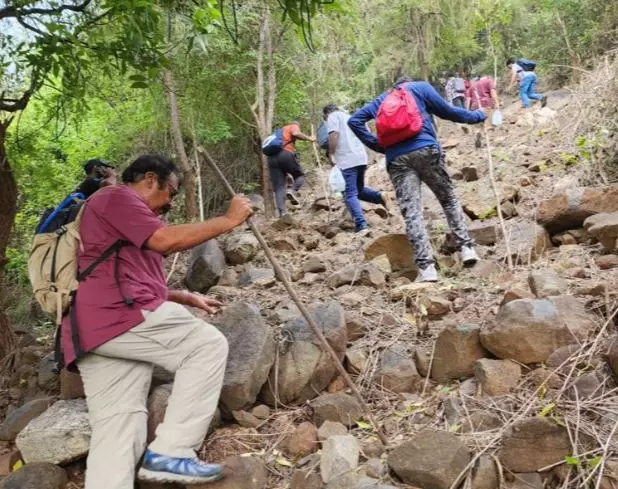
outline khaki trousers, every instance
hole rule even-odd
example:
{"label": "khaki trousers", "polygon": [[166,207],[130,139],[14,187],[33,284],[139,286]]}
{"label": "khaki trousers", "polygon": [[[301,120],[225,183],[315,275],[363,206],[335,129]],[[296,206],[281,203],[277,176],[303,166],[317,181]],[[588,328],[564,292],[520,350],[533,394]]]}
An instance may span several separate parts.
{"label": "khaki trousers", "polygon": [[159,365],[176,375],[163,422],[157,427],[155,439],[148,448],[159,454],[185,458],[194,457],[204,438],[216,409],[222,385],[228,351],[227,340],[215,327],[197,318],[181,305],[166,301],[155,312],[143,311],[145,321],[129,331],[109,341],[81,358],[78,363],[84,385],[92,428],[92,435],[87,463],[85,489],[133,489],[136,466],[144,452],[147,436],[147,398],[151,382],[153,365]]}

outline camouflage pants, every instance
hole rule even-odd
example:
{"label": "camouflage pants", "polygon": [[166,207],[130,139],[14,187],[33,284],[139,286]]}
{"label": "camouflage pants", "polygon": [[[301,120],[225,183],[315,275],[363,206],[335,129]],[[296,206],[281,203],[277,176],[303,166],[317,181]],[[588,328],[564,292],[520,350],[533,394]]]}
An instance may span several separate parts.
{"label": "camouflage pants", "polygon": [[398,202],[405,222],[406,232],[414,250],[416,264],[421,268],[425,268],[434,262],[430,241],[423,220],[423,209],[421,201],[421,182],[425,183],[435,195],[443,209],[451,231],[455,238],[458,248],[465,245],[472,246],[474,243],[469,234],[462,207],[455,193],[450,177],[445,168],[444,155],[437,146],[430,146],[401,156],[390,162],[387,167],[390,178],[395,188]]}

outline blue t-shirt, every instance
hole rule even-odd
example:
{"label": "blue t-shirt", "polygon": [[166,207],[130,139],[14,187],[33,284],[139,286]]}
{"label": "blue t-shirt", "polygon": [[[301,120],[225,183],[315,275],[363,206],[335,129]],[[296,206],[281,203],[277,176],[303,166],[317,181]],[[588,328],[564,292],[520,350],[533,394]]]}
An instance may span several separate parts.
{"label": "blue t-shirt", "polygon": [[385,92],[353,114],[347,122],[351,129],[366,146],[375,151],[385,154],[387,164],[395,158],[428,146],[439,145],[432,122],[431,115],[434,114],[440,118],[460,123],[467,123],[471,124],[483,122],[487,116],[480,110],[472,111],[452,106],[446,102],[430,84],[422,81],[405,83],[405,87],[415,98],[419,110],[423,117],[423,125],[420,133],[414,137],[385,149],[378,144],[377,137],[368,130],[366,123],[376,117],[381,104],[389,92]]}

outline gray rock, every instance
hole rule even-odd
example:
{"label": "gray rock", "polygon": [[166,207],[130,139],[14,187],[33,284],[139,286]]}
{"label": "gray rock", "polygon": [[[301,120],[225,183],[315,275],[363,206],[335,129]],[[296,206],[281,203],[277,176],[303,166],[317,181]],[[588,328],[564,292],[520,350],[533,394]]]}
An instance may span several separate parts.
{"label": "gray rock", "polygon": [[259,243],[252,233],[238,233],[232,235],[225,241],[224,252],[226,260],[232,265],[237,265],[246,263],[255,257],[259,249]]}
{"label": "gray rock", "polygon": [[557,462],[563,461],[566,456],[571,455],[572,449],[568,433],[565,428],[556,424],[553,420],[543,417],[535,417],[518,421],[507,429],[502,440],[502,447],[498,453],[501,463],[509,470],[516,472],[532,472]]}
{"label": "gray rock", "polygon": [[40,388],[46,391],[58,390],[59,385],[59,377],[56,371],[55,352],[51,352],[40,360],[39,366],[37,383]]}
{"label": "gray rock", "polygon": [[19,470],[12,473],[0,483],[0,489],[64,489],[68,481],[67,475],[64,469],[51,463],[29,463]]}
{"label": "gray rock", "polygon": [[33,400],[14,410],[7,416],[0,426],[0,440],[13,442],[20,432],[27,426],[29,422],[37,417],[47,410],[53,402],[51,398],[42,398]]}
{"label": "gray rock", "polygon": [[565,293],[568,287],[568,283],[563,279],[553,270],[544,269],[542,270],[535,270],[531,272],[528,278],[528,283],[532,292],[536,297],[541,298],[551,296],[556,296]]}
{"label": "gray rock", "polygon": [[486,411],[475,411],[468,416],[461,424],[461,433],[471,433],[487,431],[499,428],[503,425],[502,420],[496,415]]}
{"label": "gray rock", "polygon": [[292,475],[290,482],[290,489],[322,489],[323,484],[320,475],[316,472],[311,471],[307,470],[295,470]]}
{"label": "gray rock", "polygon": [[472,489],[499,489],[499,474],[494,460],[489,456],[483,455],[478,460],[472,474]]}
{"label": "gray rock", "polygon": [[416,391],[419,385],[421,378],[417,371],[413,358],[413,354],[409,353],[405,345],[401,343],[397,343],[384,350],[380,355],[379,364],[374,377],[374,382],[386,389],[395,393]]}
{"label": "gray rock", "polygon": [[363,466],[364,470],[367,476],[373,478],[380,479],[388,475],[389,469],[386,461],[380,458],[374,458],[367,460]]}
{"label": "gray rock", "polygon": [[461,172],[464,180],[469,182],[478,180],[478,173],[477,168],[473,166],[468,166],[470,167],[465,167],[461,168]]}
{"label": "gray rock", "polygon": [[584,223],[584,226],[588,234],[596,238],[607,250],[616,250],[616,241],[618,237],[618,212],[610,213],[598,214],[588,218]]}
{"label": "gray rock", "polygon": [[350,435],[342,435],[340,436],[333,436],[324,442],[321,455],[320,468],[320,474],[324,482],[327,483],[333,478],[357,467],[358,465],[360,450],[358,442],[354,436]]}
{"label": "gray rock", "polygon": [[[408,238],[405,234],[388,234],[375,239],[368,246],[365,251],[365,260],[369,261],[381,255],[386,254],[392,267],[393,271],[416,270],[417,268],[414,262],[414,253]],[[413,280],[414,276],[410,278]]]}
{"label": "gray rock", "polygon": [[348,265],[328,277],[326,281],[327,285],[332,288],[336,288],[346,284],[361,285],[380,287],[385,284],[385,277],[383,272],[373,264],[369,263],[363,264],[354,264]]}
{"label": "gray rock", "polygon": [[504,359],[512,359],[524,364],[544,362],[556,349],[582,340],[596,327],[596,321],[573,296],[559,296],[545,299],[523,299],[511,301],[501,307],[494,322],[483,326],[480,336],[482,345],[497,357]]}
{"label": "gray rock", "polygon": [[[545,229],[534,222],[524,221],[516,222],[511,220],[507,222],[506,226],[509,237],[509,244],[512,258],[514,263],[519,264],[526,264],[531,260],[537,260],[544,252],[544,251],[553,247],[549,235]],[[496,246],[496,256],[506,260],[507,250],[503,240]]]}
{"label": "gray rock", "polygon": [[323,395],[314,400],[311,404],[313,411],[313,418],[314,422],[317,426],[321,426],[325,421],[331,421],[341,423],[347,426],[354,425],[358,420],[362,418],[362,410],[358,401],[355,397],[341,392]]}
{"label": "gray rock", "polygon": [[[278,373],[271,369],[270,378],[262,390],[261,396],[268,405],[275,406],[274,386],[277,382],[277,393],[280,400],[283,404],[301,403],[313,398],[320,392],[326,388],[337,372],[337,368],[329,355],[320,348],[306,320],[302,317],[298,317],[287,322],[281,333],[288,341],[285,349],[280,353],[278,363]],[[338,356],[342,360],[345,356],[347,341],[347,333],[343,309],[336,301],[330,301],[326,303],[317,303],[309,306],[309,311],[315,321]]]}
{"label": "gray rock", "polygon": [[41,462],[47,462],[57,464],[67,463],[85,456],[88,452],[91,432],[86,403],[82,398],[73,400],[58,401],[42,414],[30,422],[20,433],[16,439],[16,445],[26,463]]}
{"label": "gray rock", "polygon": [[482,394],[488,396],[495,396],[506,395],[517,386],[521,377],[521,366],[510,360],[496,360],[484,358],[476,361],[474,367],[474,374],[481,387]]}
{"label": "gray rock", "polygon": [[347,429],[342,423],[327,420],[319,427],[318,432],[318,441],[324,441],[333,436],[345,435],[349,433]]}
{"label": "gray rock", "polygon": [[190,264],[185,279],[185,283],[189,289],[204,293],[206,292],[217,283],[226,266],[225,257],[216,239],[212,239],[194,248],[191,255]]}
{"label": "gray rock", "polygon": [[302,268],[307,273],[318,273],[326,271],[326,267],[323,261],[316,255],[312,255],[304,262]]}
{"label": "gray rock", "polygon": [[238,302],[227,306],[215,325],[224,335],[228,342],[229,349],[228,358],[221,396],[221,404],[230,411],[244,409],[254,404],[262,387],[266,382],[275,358],[275,346],[271,328],[264,321],[257,306],[244,302]]}
{"label": "gray rock", "polygon": [[271,280],[275,278],[274,270],[267,268],[250,268],[244,272],[241,276],[239,280],[239,285],[249,285],[261,281]]}
{"label": "gray rock", "polygon": [[391,485],[381,484],[379,480],[373,478],[361,476],[360,474],[354,472],[350,472],[334,478],[326,485],[325,489],[398,489]]}
{"label": "gray rock", "polygon": [[252,194],[248,194],[246,195],[247,199],[251,202],[254,212],[264,213],[265,211],[265,205],[263,196],[259,194],[253,193]]}
{"label": "gray rock", "polygon": [[513,474],[514,481],[509,485],[508,489],[543,489],[544,485],[540,474],[535,472],[530,473],[521,473]]}
{"label": "gray rock", "polygon": [[481,345],[480,336],[480,326],[471,324],[451,325],[441,331],[436,341],[433,362],[430,376],[439,383],[446,383],[456,379],[472,377],[474,362],[489,355],[486,349]]}
{"label": "gray rock", "polygon": [[263,489],[267,487],[268,477],[268,472],[264,463],[257,457],[232,456],[225,459],[221,462],[225,467],[224,477],[218,481],[205,484],[195,485],[189,486],[193,489]]}
{"label": "gray rock", "polygon": [[618,212],[618,185],[601,188],[569,188],[564,192],[545,200],[540,203],[537,215],[537,221],[552,233],[572,229],[581,228],[585,220],[594,214]]}
{"label": "gray rock", "polygon": [[443,431],[432,429],[427,429],[420,432],[407,441],[393,449],[388,456],[388,463],[391,468],[405,483],[425,489],[449,489],[455,480],[466,467],[470,461],[470,455],[465,447],[456,435]]}

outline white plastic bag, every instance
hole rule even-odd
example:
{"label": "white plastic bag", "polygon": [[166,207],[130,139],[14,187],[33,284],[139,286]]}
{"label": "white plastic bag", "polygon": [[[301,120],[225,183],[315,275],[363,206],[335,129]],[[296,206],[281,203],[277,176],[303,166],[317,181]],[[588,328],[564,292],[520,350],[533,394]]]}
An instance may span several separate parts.
{"label": "white plastic bag", "polygon": [[501,111],[499,110],[494,110],[492,115],[492,119],[491,122],[493,126],[498,127],[502,125],[503,121],[503,116]]}
{"label": "white plastic bag", "polygon": [[331,169],[329,176],[329,182],[330,188],[332,193],[335,194],[339,192],[344,192],[345,188],[345,181],[342,173],[340,169],[336,166]]}

